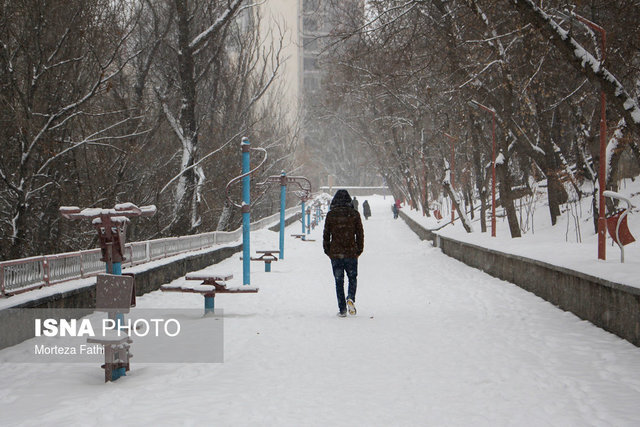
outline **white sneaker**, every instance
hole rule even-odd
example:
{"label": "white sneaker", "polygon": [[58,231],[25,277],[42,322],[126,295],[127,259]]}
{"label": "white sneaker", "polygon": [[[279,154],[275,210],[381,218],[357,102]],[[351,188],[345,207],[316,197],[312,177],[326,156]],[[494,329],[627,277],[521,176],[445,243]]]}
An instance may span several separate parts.
{"label": "white sneaker", "polygon": [[348,299],[347,301],[347,305],[348,311],[350,315],[356,315],[356,311],[357,312],[355,307],[354,302],[352,299]]}

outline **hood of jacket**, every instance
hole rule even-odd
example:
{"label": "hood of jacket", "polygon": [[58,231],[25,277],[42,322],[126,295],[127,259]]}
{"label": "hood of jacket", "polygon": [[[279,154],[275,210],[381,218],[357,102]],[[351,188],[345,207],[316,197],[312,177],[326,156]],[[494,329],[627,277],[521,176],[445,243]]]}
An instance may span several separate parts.
{"label": "hood of jacket", "polygon": [[344,206],[353,207],[351,197],[347,191],[348,190],[341,189],[336,192],[331,202],[330,208],[332,208]]}

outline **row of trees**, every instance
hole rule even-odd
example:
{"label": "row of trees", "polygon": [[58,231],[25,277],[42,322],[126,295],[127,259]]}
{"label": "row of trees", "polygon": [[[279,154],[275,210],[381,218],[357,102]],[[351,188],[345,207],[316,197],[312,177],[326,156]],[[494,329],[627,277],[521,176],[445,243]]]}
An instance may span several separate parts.
{"label": "row of trees", "polygon": [[[141,239],[236,227],[239,216],[227,206],[225,216],[225,184],[240,172],[240,137],[249,136],[253,144],[268,148],[270,155],[264,174],[273,174],[291,167],[290,151],[298,133],[278,101],[280,88],[276,78],[281,68],[284,33],[267,34],[255,6],[241,0],[17,0],[0,4],[0,231],[0,260],[95,246],[94,233],[89,224],[80,225],[62,221],[57,209],[63,204],[84,207],[110,207],[119,202],[129,201],[139,205],[156,204],[160,213],[150,221],[135,221],[130,238]],[[271,213],[268,202],[254,208],[255,215]]]}
{"label": "row of trees", "polygon": [[[492,114],[486,110],[473,108],[479,103],[495,111],[499,202],[506,210],[512,237],[520,236],[521,231],[513,201],[545,178],[550,218],[555,225],[565,201],[585,196],[583,180],[597,181],[598,162],[607,161],[607,186],[614,191],[624,169],[636,175],[640,164],[640,110],[637,105],[640,88],[640,10],[638,2],[594,0],[577,2],[573,5],[553,0],[541,2],[530,0],[495,1],[491,0],[367,0],[364,21],[357,10],[348,20],[348,9],[332,37],[332,47],[325,52],[325,65],[333,70],[324,83],[328,95],[323,102],[325,127],[340,129],[362,145],[367,146],[377,169],[395,193],[420,204],[428,216],[431,202],[442,194],[442,184],[455,143],[454,171],[456,186],[473,212],[473,200],[480,200],[481,228],[486,231],[485,212],[490,191],[492,148]],[[607,118],[609,126],[607,160],[598,157],[599,95],[601,87],[607,94]],[[607,29],[606,60],[597,34],[576,18],[578,13]]]}

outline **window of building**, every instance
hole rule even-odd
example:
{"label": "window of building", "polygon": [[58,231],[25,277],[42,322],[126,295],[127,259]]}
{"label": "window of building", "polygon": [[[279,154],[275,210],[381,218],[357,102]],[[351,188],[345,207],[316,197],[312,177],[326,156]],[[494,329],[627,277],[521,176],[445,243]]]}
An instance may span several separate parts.
{"label": "window of building", "polygon": [[305,57],[304,60],[304,71],[313,71],[318,70],[318,62],[316,57]]}
{"label": "window of building", "polygon": [[304,90],[307,92],[311,92],[315,91],[319,89],[319,79],[315,77],[311,76],[306,76],[305,75],[303,84],[304,86]]}
{"label": "window of building", "polygon": [[306,32],[311,32],[316,31],[320,28],[319,17],[317,16],[305,16],[303,19],[303,31]]}
{"label": "window of building", "polygon": [[306,13],[316,13],[319,11],[320,5],[320,1],[318,0],[304,0],[303,5],[303,12]]}
{"label": "window of building", "polygon": [[317,51],[319,47],[318,37],[304,37],[303,40],[303,46],[306,51]]}

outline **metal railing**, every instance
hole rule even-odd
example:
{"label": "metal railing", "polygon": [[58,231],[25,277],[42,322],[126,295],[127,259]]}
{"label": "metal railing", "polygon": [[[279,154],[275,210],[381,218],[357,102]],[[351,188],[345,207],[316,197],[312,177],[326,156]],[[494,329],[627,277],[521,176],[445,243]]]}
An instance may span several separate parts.
{"label": "metal railing", "polygon": [[[0,298],[55,284],[74,279],[89,277],[105,271],[105,265],[101,259],[101,249],[92,249],[82,251],[40,256],[0,262]],[[218,231],[186,236],[165,238],[125,244],[125,251],[127,258],[122,267],[132,266],[179,254],[237,241],[242,238],[242,227],[230,232]],[[260,229],[280,219],[278,213],[252,223],[251,230]],[[286,210],[286,215],[289,216],[298,212],[299,207],[293,207]]]}

